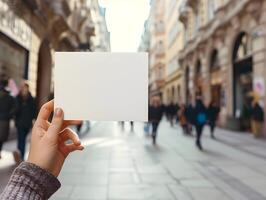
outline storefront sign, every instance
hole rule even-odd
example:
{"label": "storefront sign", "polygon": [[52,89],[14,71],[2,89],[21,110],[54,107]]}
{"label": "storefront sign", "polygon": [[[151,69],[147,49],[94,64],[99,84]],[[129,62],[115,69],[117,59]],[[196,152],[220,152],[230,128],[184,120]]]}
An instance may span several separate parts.
{"label": "storefront sign", "polygon": [[259,97],[264,97],[265,95],[265,81],[263,77],[256,77],[254,80],[253,87],[254,91],[259,95],[261,96]]}
{"label": "storefront sign", "polygon": [[28,49],[30,48],[31,36],[31,30],[29,26],[23,20],[19,18],[11,11],[9,7],[4,1],[0,0],[0,32],[2,32],[15,41],[25,48]]}

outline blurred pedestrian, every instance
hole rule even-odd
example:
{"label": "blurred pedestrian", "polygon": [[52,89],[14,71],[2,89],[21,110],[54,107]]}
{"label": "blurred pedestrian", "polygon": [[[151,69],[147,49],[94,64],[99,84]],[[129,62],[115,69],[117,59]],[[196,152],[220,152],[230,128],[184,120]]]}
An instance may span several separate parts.
{"label": "blurred pedestrian", "polygon": [[149,122],[145,122],[144,125],[144,132],[146,136],[149,136],[150,132],[151,123]]}
{"label": "blurred pedestrian", "polygon": [[256,138],[260,137],[262,133],[262,129],[264,120],[264,113],[263,109],[260,105],[257,99],[255,97],[252,103],[251,114],[251,124],[252,132]]}
{"label": "blurred pedestrian", "polygon": [[191,99],[186,106],[185,109],[185,114],[184,112],[187,122],[187,126],[188,134],[191,135],[192,133],[193,126],[195,123],[194,107],[193,107]]}
{"label": "blurred pedestrian", "polygon": [[119,123],[121,127],[121,130],[124,131],[125,129],[125,122],[124,121],[120,121]]}
{"label": "blurred pedestrian", "polygon": [[186,110],[185,104],[182,104],[178,112],[178,116],[180,125],[182,127],[183,133],[187,135],[188,134],[189,134],[188,130],[188,126],[187,121],[185,114],[185,108]]}
{"label": "blurred pedestrian", "polygon": [[172,101],[168,106],[168,110],[169,120],[171,127],[173,127],[175,118],[176,116],[177,110],[176,103],[175,105]]}
{"label": "blurred pedestrian", "polygon": [[196,146],[201,150],[203,150],[201,142],[201,138],[204,126],[206,124],[207,120],[207,111],[205,105],[203,103],[200,95],[197,95],[196,100],[196,104],[194,109],[195,119],[196,137]]}
{"label": "blurred pedestrian", "polygon": [[162,118],[163,112],[163,108],[161,104],[161,101],[159,97],[154,97],[154,99],[152,99],[152,104],[149,108],[149,120],[152,125],[152,137],[153,145],[155,145],[156,144],[157,134],[158,127],[160,122]]}
{"label": "blurred pedestrian", "polygon": [[179,103],[176,103],[175,106],[175,123],[177,124],[179,121],[178,113],[180,109],[180,107]]}
{"label": "blurred pedestrian", "polygon": [[207,111],[208,123],[210,127],[211,138],[215,139],[214,132],[220,111],[220,110],[219,106],[215,103],[216,102],[212,100],[209,105]]}
{"label": "blurred pedestrian", "polygon": [[8,84],[8,79],[5,75],[1,75],[0,78],[0,160],[1,158],[1,153],[4,142],[8,139],[10,126],[10,120],[12,117],[15,111],[15,101],[14,99],[6,89],[6,88]]}
{"label": "blurred pedestrian", "polygon": [[29,90],[29,85],[25,82],[24,82],[21,87],[19,94],[16,98],[16,106],[15,123],[17,130],[17,134],[18,138],[17,145],[18,151],[13,151],[14,158],[17,164],[24,160],[25,155],[26,141],[27,136],[32,128],[33,122],[36,116],[36,106],[35,101],[31,94]]}
{"label": "blurred pedestrian", "polygon": [[134,132],[134,122],[132,121],[130,121],[131,132]]}
{"label": "blurred pedestrian", "polygon": [[167,104],[163,107],[164,109],[164,111],[167,121],[170,122],[170,111],[171,107],[170,109],[170,104],[171,103]]}
{"label": "blurred pedestrian", "polygon": [[80,136],[81,134],[81,129],[83,125],[83,124],[82,120],[78,125],[76,125],[77,134]]}

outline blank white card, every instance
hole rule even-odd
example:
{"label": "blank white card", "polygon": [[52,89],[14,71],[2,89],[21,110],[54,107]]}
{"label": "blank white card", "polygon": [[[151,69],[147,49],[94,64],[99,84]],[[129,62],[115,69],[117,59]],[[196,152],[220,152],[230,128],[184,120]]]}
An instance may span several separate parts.
{"label": "blank white card", "polygon": [[55,107],[59,107],[64,110],[65,120],[84,120],[107,121],[147,121],[148,117],[148,53],[107,53],[85,52],[55,52],[55,73],[54,77],[55,101]]}

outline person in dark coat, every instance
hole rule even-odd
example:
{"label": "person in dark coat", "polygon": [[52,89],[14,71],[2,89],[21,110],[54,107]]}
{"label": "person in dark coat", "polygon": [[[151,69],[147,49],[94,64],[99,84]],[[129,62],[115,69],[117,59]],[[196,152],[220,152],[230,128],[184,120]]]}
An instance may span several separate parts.
{"label": "person in dark coat", "polygon": [[196,99],[196,104],[194,110],[194,114],[195,118],[194,123],[196,130],[196,145],[200,150],[204,149],[202,147],[201,141],[201,138],[204,126],[206,124],[207,120],[207,110],[203,103],[201,99],[201,96],[197,96]]}
{"label": "person in dark coat", "polygon": [[216,105],[217,104],[213,101],[212,100],[208,107],[207,111],[208,123],[210,127],[211,138],[215,139],[214,135],[214,132],[220,111],[220,108]]}
{"label": "person in dark coat", "polygon": [[33,119],[35,119],[36,115],[36,108],[35,101],[31,94],[29,90],[29,86],[27,83],[23,83],[19,94],[16,98],[16,111],[15,122],[17,129],[18,140],[17,147],[19,151],[19,155],[18,156],[18,152],[14,152],[14,157],[17,163],[24,160],[25,153],[26,141],[27,136],[31,129],[33,124]]}
{"label": "person in dark coat", "polygon": [[14,99],[6,89],[6,88],[8,84],[8,79],[6,76],[2,75],[1,74],[0,81],[0,160],[1,158],[1,152],[4,142],[8,139],[9,133],[10,120],[12,117],[14,113],[15,109],[15,103]]}
{"label": "person in dark coat", "polygon": [[177,113],[177,109],[175,104],[173,102],[169,104],[168,107],[168,111],[169,119],[171,127],[173,127],[174,123],[174,120]]}
{"label": "person in dark coat", "polygon": [[149,121],[152,125],[152,135],[153,145],[157,144],[156,143],[157,135],[157,130],[160,122],[162,118],[163,112],[163,107],[161,106],[161,102],[159,98],[155,97],[154,98],[152,101],[152,103],[149,107]]}

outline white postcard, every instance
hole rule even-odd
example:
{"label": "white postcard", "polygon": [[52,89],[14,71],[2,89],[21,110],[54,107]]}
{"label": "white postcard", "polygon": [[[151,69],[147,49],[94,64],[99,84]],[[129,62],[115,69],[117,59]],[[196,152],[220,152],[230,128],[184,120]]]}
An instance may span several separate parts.
{"label": "white postcard", "polygon": [[65,120],[83,120],[106,121],[148,121],[148,53],[115,53],[81,52],[55,52],[55,72],[54,76],[55,102],[55,107],[59,107],[64,110]]}

